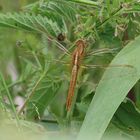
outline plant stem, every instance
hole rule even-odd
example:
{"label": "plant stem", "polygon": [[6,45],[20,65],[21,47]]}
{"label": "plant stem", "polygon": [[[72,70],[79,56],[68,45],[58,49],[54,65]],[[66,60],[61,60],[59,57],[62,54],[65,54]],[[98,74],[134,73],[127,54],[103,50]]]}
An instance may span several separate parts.
{"label": "plant stem", "polygon": [[35,91],[41,81],[44,77],[46,73],[45,71],[40,78],[38,80],[35,85],[32,89],[30,93],[29,94],[29,95],[23,105],[21,109],[19,110],[18,115],[20,115],[23,111],[29,101],[34,94]]}
{"label": "plant stem", "polygon": [[[7,85],[7,87],[8,89],[17,85],[25,81],[23,80],[24,81],[20,80],[18,81],[16,81],[16,82],[9,85]],[[1,90],[1,92],[5,91],[5,88]]]}
{"label": "plant stem", "polygon": [[10,103],[15,116],[16,120],[18,126],[20,127],[19,119],[17,114],[15,106],[12,100],[12,98],[8,88],[5,80],[1,72],[0,73],[0,79],[1,79],[7,94],[8,99]]}
{"label": "plant stem", "polygon": [[96,30],[103,26],[104,25],[113,17],[117,14],[122,10],[123,10],[123,7],[119,7],[116,11],[111,13],[109,18],[107,18],[101,23],[96,26],[93,27],[91,32],[89,32],[83,36],[86,37],[93,33],[95,30],[96,27]]}

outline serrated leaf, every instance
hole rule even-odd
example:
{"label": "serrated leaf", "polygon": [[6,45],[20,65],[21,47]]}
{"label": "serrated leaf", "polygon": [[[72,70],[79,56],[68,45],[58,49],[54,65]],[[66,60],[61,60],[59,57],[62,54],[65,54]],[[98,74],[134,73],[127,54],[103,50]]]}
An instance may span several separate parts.
{"label": "serrated leaf", "polygon": [[[29,84],[28,83],[29,88],[28,86],[28,91],[30,97],[30,98],[27,105],[27,119],[33,120],[37,120],[41,118],[46,108],[52,101],[55,96],[57,91],[60,86],[61,82],[60,83],[56,83],[52,81],[49,81],[49,77],[48,79],[47,74],[42,75],[41,73],[36,73],[36,75],[31,80]],[[32,96],[30,96],[31,95],[32,93]]]}
{"label": "serrated leaf", "polygon": [[56,22],[51,20],[46,17],[44,17],[40,15],[32,15],[25,13],[15,13],[13,14],[9,13],[7,14],[0,14],[0,26],[13,28],[18,29],[20,29],[33,32],[44,34],[47,34],[49,36],[55,37],[60,33],[62,32],[61,28],[58,28],[57,21]]}
{"label": "serrated leaf", "polygon": [[59,0],[54,0],[56,1],[44,1],[40,3],[41,2],[37,2],[33,4],[29,5],[26,8],[25,6],[25,10],[28,10],[32,12],[33,12],[35,8],[36,9],[35,12],[47,17],[53,21],[59,21],[56,23],[58,23],[61,28],[62,26],[62,22],[64,18],[67,21],[71,21],[69,22],[74,23],[76,20],[76,14],[78,13],[78,9],[76,5],[72,3],[68,2],[64,0],[61,0],[61,4]]}

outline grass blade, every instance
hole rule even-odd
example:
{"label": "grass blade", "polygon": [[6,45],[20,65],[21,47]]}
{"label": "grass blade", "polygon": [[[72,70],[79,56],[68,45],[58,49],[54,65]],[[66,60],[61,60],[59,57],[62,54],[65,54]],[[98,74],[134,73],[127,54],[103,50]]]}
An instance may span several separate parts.
{"label": "grass blade", "polygon": [[4,78],[2,74],[1,73],[0,71],[0,80],[1,80],[4,87],[6,91],[9,102],[14,113],[15,119],[16,117],[17,127],[18,125],[20,129],[20,124],[18,116],[16,110],[15,106],[10,93],[8,87]]}
{"label": "grass blade", "polygon": [[[78,140],[85,140],[83,139],[94,140],[92,139],[100,140],[104,133],[109,123],[115,112],[121,103],[125,98],[129,91],[135,84],[139,79],[140,77],[140,67],[139,63],[140,57],[139,53],[140,51],[140,36],[130,43],[123,49],[121,51],[114,59],[111,63],[111,65],[122,64],[126,64],[131,65],[134,67],[131,69],[129,68],[118,69],[114,68],[110,68],[106,70],[102,79],[108,79],[106,80],[101,80],[98,86],[94,97],[91,103],[84,121],[78,137]],[[131,73],[133,69],[133,74],[129,75],[126,77],[118,77],[109,79],[108,76],[111,77],[115,74],[119,73],[124,74],[131,71]]]}

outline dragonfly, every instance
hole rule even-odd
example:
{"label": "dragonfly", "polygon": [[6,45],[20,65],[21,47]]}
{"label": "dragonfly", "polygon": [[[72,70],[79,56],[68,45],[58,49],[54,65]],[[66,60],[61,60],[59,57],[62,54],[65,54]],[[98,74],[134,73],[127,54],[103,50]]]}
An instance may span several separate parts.
{"label": "dragonfly", "polygon": [[[99,56],[103,54],[110,53],[118,51],[118,48],[108,49],[110,48],[99,49],[92,51],[91,51],[87,53],[88,44],[87,44],[86,40],[82,39],[78,39],[78,40],[74,42],[75,49],[74,50],[72,53],[58,41],[55,41],[57,47],[64,52],[64,54],[71,56],[71,73],[69,86],[68,91],[66,102],[66,110],[69,111],[70,111],[72,104],[75,91],[77,83],[77,79],[79,74],[80,68],[83,67],[82,61],[87,57],[92,55],[94,56],[99,55]],[[116,65],[112,66],[104,65],[85,65],[85,67],[95,68],[97,67],[101,68],[116,67],[131,67],[130,65],[124,64],[122,65]],[[39,48],[38,52],[44,48],[45,47],[41,48]],[[61,60],[56,60],[57,62],[60,61],[61,63]]]}
{"label": "dragonfly", "polygon": [[[86,41],[83,39],[78,39],[75,43],[75,47],[76,47],[73,52],[72,54],[70,54],[70,53],[65,47],[60,44],[59,43],[59,48],[65,52],[66,54],[71,55],[71,64],[72,65],[70,80],[68,91],[66,102],[66,110],[69,111],[70,111],[72,105],[72,101],[73,99],[76,86],[77,82],[77,78],[79,73],[79,70],[82,65],[82,61],[86,55],[86,51],[87,45]],[[111,49],[107,48],[103,49],[101,49],[88,53],[88,55],[98,55],[106,53],[111,53],[111,52],[116,50],[116,48]],[[101,65],[87,65],[87,67],[94,67],[92,68],[100,67],[105,68],[109,66]],[[129,65],[117,65],[113,66],[110,67],[129,67],[133,68]]]}
{"label": "dragonfly", "polygon": [[74,97],[74,92],[76,84],[78,73],[80,66],[81,61],[83,58],[85,54],[85,50],[86,46],[85,42],[82,40],[78,40],[76,43],[76,47],[73,53],[72,54],[72,67],[71,76],[70,83],[68,91],[67,99],[66,103],[66,107],[67,111],[70,109],[72,101],[73,95]]}

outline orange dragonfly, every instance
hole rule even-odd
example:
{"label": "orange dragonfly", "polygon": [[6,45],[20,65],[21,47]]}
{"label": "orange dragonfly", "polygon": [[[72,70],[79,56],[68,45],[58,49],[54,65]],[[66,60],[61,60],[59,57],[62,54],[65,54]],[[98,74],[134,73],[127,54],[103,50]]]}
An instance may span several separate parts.
{"label": "orange dragonfly", "polygon": [[86,46],[85,42],[82,40],[78,40],[76,43],[76,47],[72,55],[72,65],[71,78],[69,88],[67,97],[66,106],[67,111],[70,109],[72,101],[72,97],[74,96],[74,92],[76,84],[78,73],[80,65],[80,63],[83,58],[85,54],[85,50]]}
{"label": "orange dragonfly", "polygon": [[[102,54],[116,52],[114,51],[119,50],[115,48],[111,49],[108,48],[96,50],[87,54],[86,52],[87,44],[85,40],[81,39],[80,39],[78,40],[74,43],[74,47],[75,45],[76,47],[73,52],[74,53],[70,54],[68,49],[65,48],[62,44],[55,40],[53,40],[56,44],[56,46],[60,49],[66,54],[71,56],[72,58],[71,62],[72,66],[70,81],[68,92],[67,98],[66,101],[66,110],[69,111],[70,111],[72,103],[75,90],[77,79],[79,72],[79,70],[81,66],[81,62],[85,56],[92,55],[100,55]],[[101,65],[87,65],[87,67],[90,67],[95,68],[97,67],[106,68],[109,66]],[[117,65],[113,66],[110,67],[123,67],[125,66],[130,67],[132,66],[126,65]],[[22,111],[25,105],[23,105],[23,107],[20,111],[21,113]],[[40,50],[44,48],[44,47],[40,49],[38,50]],[[55,61],[59,61],[61,60],[57,60]]]}
{"label": "orange dragonfly", "polygon": [[[78,75],[80,66],[81,66],[81,62],[85,55],[86,55],[86,51],[85,51],[87,46],[86,41],[82,40],[84,39],[80,39],[76,41],[75,45],[76,47],[71,55],[72,57],[72,61],[71,59],[72,63],[71,62],[72,66],[70,81],[68,92],[66,103],[66,107],[67,111],[69,111],[71,107],[74,94],[77,80]],[[88,54],[91,55],[99,55],[105,53],[110,53],[115,50],[117,49],[99,49],[99,50],[91,52],[91,53]],[[63,46],[57,42],[59,46],[57,46],[67,54],[70,54],[68,50]],[[88,66],[95,67],[93,68],[98,67],[102,67],[104,68],[108,66],[96,65],[86,65]],[[116,65],[112,67],[120,67],[125,66],[130,67],[132,66],[126,65]]]}

